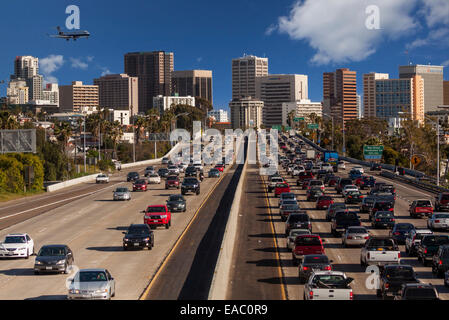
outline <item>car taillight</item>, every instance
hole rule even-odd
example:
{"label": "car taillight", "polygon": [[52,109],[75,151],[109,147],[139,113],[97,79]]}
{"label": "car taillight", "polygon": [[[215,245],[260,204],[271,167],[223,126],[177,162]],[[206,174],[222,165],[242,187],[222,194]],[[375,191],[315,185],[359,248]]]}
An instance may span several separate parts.
{"label": "car taillight", "polygon": [[392,234],[396,235],[400,235],[400,233],[399,232],[395,232]]}
{"label": "car taillight", "polygon": [[309,291],[309,299],[312,300],[313,298],[313,291]]}
{"label": "car taillight", "polygon": [[435,220],[435,223],[440,223],[440,220]]}
{"label": "car taillight", "polygon": [[379,220],[381,219],[376,219],[377,222],[381,221]]}
{"label": "car taillight", "polygon": [[385,288],[388,289],[389,287],[389,283],[385,283]]}
{"label": "car taillight", "polygon": [[365,236],[364,239],[369,239],[369,236]]}
{"label": "car taillight", "polygon": [[303,269],[305,271],[309,270],[309,267],[304,266]]}
{"label": "car taillight", "polygon": [[353,239],[353,237],[351,236],[347,236],[347,239]]}
{"label": "car taillight", "polygon": [[367,254],[367,259],[370,259],[370,253]]}
{"label": "car taillight", "polygon": [[354,293],[353,295],[352,291],[349,291],[349,300],[354,300]]}
{"label": "car taillight", "polygon": [[401,255],[399,251],[398,253],[398,259],[402,258],[401,257]]}
{"label": "car taillight", "polygon": [[331,266],[326,266],[324,269],[324,270],[329,271],[331,271]]}
{"label": "car taillight", "polygon": [[442,265],[442,260],[440,260],[439,263],[439,265]]}
{"label": "car taillight", "polygon": [[424,251],[425,254],[427,254],[427,248],[425,248]]}

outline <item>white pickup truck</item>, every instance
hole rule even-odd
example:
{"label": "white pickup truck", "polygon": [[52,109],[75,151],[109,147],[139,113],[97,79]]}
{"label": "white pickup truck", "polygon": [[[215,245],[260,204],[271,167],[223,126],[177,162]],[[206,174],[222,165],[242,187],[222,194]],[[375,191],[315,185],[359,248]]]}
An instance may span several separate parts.
{"label": "white pickup truck", "polygon": [[393,239],[389,237],[373,237],[366,241],[364,246],[361,250],[360,264],[363,267],[370,265],[384,266],[388,264],[400,264],[400,251],[397,245]]}
{"label": "white pickup truck", "polygon": [[279,176],[275,176],[270,179],[268,183],[268,192],[270,193],[275,189],[276,185],[280,183],[284,183],[284,179],[283,178]]}
{"label": "white pickup truck", "polygon": [[304,300],[353,300],[353,292],[350,284],[354,279],[346,276],[346,274],[340,271],[316,271],[310,275],[308,282],[304,285]]}

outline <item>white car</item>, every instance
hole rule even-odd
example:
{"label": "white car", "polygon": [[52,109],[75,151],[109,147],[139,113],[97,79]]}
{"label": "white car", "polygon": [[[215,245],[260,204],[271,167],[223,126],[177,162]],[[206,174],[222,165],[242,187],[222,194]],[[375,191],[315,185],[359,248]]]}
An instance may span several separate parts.
{"label": "white car", "polygon": [[449,213],[438,212],[434,212],[431,217],[427,220],[427,225],[428,229],[432,230],[432,231],[437,229],[442,230],[448,230],[449,228]]}
{"label": "white car", "polygon": [[302,166],[296,166],[293,168],[292,175],[293,176],[299,176],[300,173],[305,171],[305,168]]}
{"label": "white car", "polygon": [[162,164],[168,164],[169,162],[169,158],[165,157],[162,159]]}
{"label": "white car", "polygon": [[364,174],[364,168],[361,166],[357,166],[353,167],[353,170],[357,170],[363,174]]}
{"label": "white car", "polygon": [[321,165],[321,170],[325,170],[329,172],[333,172],[333,168],[331,164],[326,163]]}
{"label": "white car", "polygon": [[179,172],[179,167],[175,165],[170,165],[168,166],[169,174],[172,174],[177,175],[181,172]]}
{"label": "white car", "polygon": [[155,173],[155,170],[153,166],[148,166],[145,170],[144,174],[145,176],[149,176],[151,174]]}
{"label": "white car", "polygon": [[203,170],[203,165],[200,163],[194,163],[194,165],[193,166],[198,169],[199,167],[199,170]]}
{"label": "white car", "polygon": [[96,182],[97,184],[100,183],[109,183],[109,177],[105,174],[99,174],[96,178]]}
{"label": "white car", "polygon": [[342,194],[345,198],[347,192],[354,191],[359,191],[358,187],[354,185],[347,185],[343,188],[342,193]]}
{"label": "white car", "polygon": [[159,175],[156,173],[152,173],[154,174],[150,174],[148,178],[148,183],[151,184],[159,184],[161,183],[161,179]]}
{"label": "white car", "polygon": [[341,168],[341,170],[345,170],[346,168],[345,163],[343,161],[339,161],[337,165],[337,167],[340,171]]}
{"label": "white car", "polygon": [[34,254],[34,242],[28,234],[24,233],[18,233],[16,234],[8,234],[0,245],[0,257],[6,257],[10,258],[15,257],[23,257],[27,259]]}
{"label": "white car", "polygon": [[67,298],[70,300],[86,299],[87,300],[109,300],[115,296],[116,290],[115,281],[107,269],[80,269],[73,279],[69,279],[70,283]]}

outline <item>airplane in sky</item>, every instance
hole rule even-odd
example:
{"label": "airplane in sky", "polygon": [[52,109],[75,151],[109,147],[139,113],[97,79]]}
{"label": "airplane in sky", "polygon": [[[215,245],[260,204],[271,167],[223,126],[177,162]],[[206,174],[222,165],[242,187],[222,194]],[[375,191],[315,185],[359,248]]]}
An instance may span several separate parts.
{"label": "airplane in sky", "polygon": [[68,42],[71,38],[72,39],[75,41],[79,38],[87,38],[91,35],[90,34],[89,32],[85,30],[81,31],[69,32],[65,32],[61,31],[61,29],[59,26],[57,27],[58,33],[57,35],[51,35],[49,36],[55,38],[59,38],[66,39]]}

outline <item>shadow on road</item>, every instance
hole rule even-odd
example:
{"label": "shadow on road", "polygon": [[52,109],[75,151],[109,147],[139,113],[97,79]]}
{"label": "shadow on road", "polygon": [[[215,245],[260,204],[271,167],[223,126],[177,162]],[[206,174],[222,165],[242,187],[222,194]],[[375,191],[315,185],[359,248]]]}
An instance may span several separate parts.
{"label": "shadow on road", "polygon": [[29,298],[23,299],[26,300],[67,300],[67,296],[65,295],[43,295],[41,296]]}
{"label": "shadow on road", "polygon": [[106,252],[125,252],[122,246],[108,246],[106,247],[88,247],[87,250],[95,251]]}

